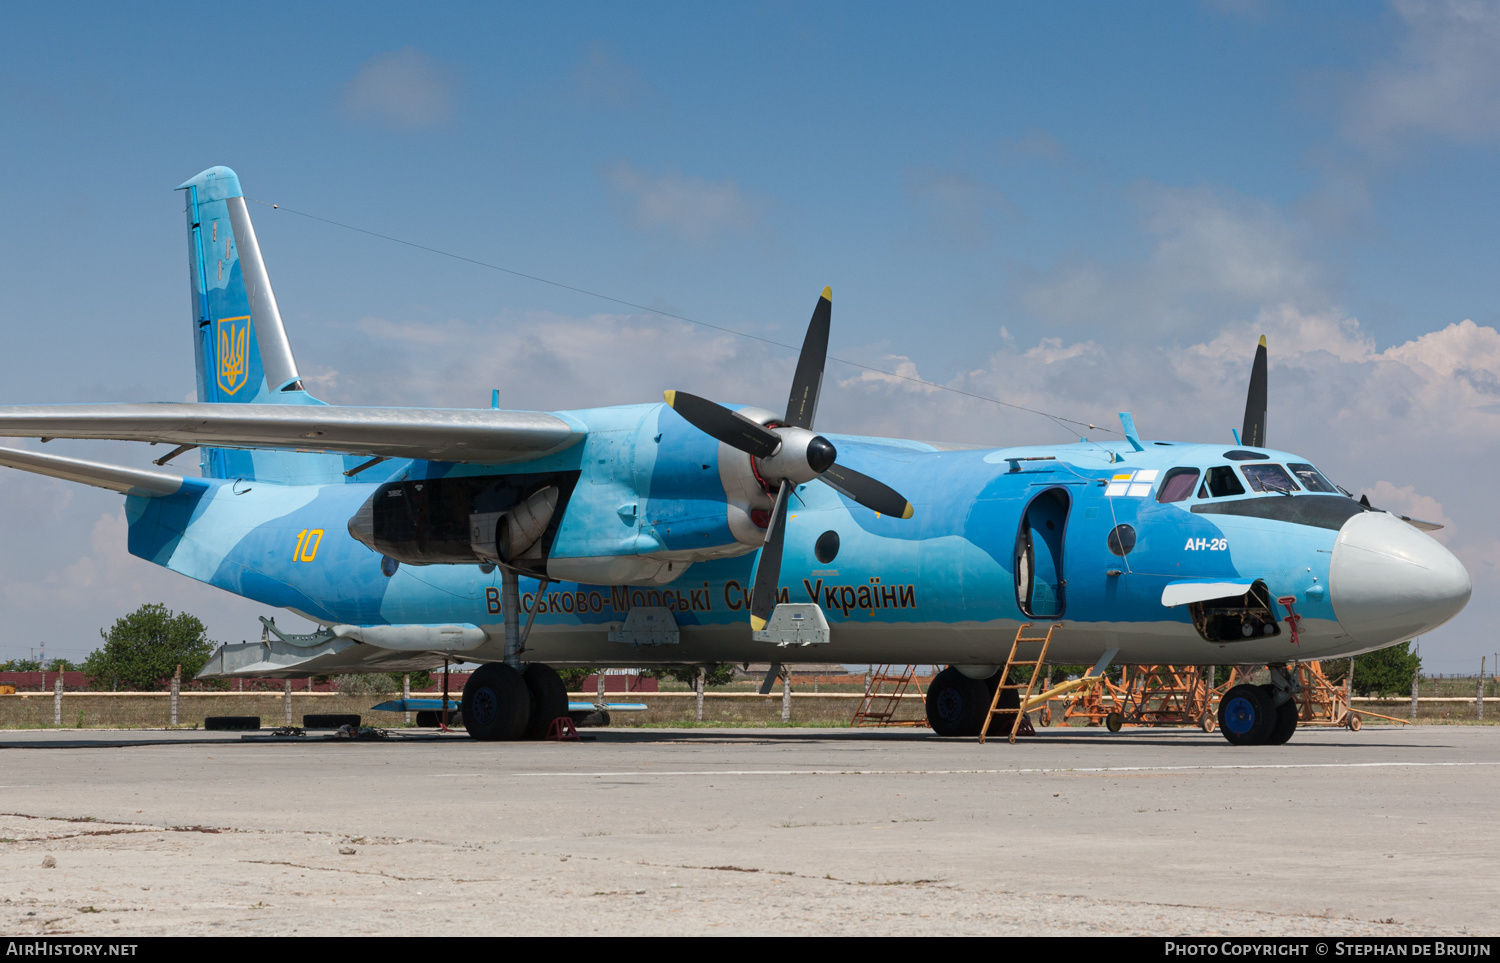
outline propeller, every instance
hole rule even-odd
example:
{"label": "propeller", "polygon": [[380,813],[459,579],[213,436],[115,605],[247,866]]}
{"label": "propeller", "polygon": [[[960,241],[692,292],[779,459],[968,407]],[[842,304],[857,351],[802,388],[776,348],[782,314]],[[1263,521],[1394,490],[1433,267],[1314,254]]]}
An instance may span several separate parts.
{"label": "propeller", "polygon": [[1268,360],[1266,338],[1261,335],[1253,362],[1240,441],[1242,445],[1249,447],[1261,447],[1266,445],[1266,421],[1268,401],[1267,382]]}
{"label": "propeller", "polygon": [[[1250,447],[1266,447],[1266,418],[1268,402],[1267,379],[1268,360],[1266,337],[1261,335],[1253,362],[1248,391],[1243,425],[1240,436],[1241,444]],[[1442,524],[1400,515],[1396,516],[1422,531],[1434,531],[1444,528]],[[1364,508],[1373,511],[1384,511],[1373,508],[1367,494],[1361,494],[1357,502]],[[1352,499],[1353,495],[1340,486],[1339,490]]]}
{"label": "propeller", "polygon": [[752,629],[761,630],[775,607],[789,501],[795,486],[817,478],[855,502],[878,513],[905,519],[913,517],[913,507],[902,495],[880,481],[837,463],[836,446],[812,430],[822,384],[831,322],[831,288],[825,287],[814,310],[796,367],[784,421],[766,427],[715,402],[682,391],[666,390],[665,402],[693,426],[721,442],[749,455],[760,479],[768,485],[776,484],[774,504],[753,582],[750,612]]}

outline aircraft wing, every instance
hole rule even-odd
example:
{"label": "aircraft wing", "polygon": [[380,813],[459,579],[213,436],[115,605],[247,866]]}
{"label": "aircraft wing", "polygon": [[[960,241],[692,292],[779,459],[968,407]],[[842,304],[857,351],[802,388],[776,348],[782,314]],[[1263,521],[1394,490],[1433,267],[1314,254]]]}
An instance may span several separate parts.
{"label": "aircraft wing", "polygon": [[530,460],[570,447],[584,437],[584,431],[548,413],[489,409],[434,409],[288,405],[185,403],[150,403],[0,407],[0,436],[140,441],[222,448],[298,450],[482,464],[497,464]]}

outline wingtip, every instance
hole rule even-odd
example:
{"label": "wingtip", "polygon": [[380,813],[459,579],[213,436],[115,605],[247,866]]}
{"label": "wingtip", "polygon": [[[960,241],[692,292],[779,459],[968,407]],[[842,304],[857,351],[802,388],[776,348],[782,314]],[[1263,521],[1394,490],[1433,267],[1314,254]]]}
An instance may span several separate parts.
{"label": "wingtip", "polygon": [[821,294],[821,298],[830,302],[832,297],[831,286],[825,286]]}
{"label": "wingtip", "polygon": [[666,390],[664,393],[664,398],[667,405],[675,408],[675,397],[677,392],[674,390]]}

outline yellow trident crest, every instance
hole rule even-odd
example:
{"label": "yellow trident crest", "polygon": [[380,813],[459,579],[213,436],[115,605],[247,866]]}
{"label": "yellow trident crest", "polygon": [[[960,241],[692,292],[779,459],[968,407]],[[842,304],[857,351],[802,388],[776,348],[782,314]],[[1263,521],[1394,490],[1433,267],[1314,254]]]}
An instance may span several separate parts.
{"label": "yellow trident crest", "polygon": [[217,383],[225,393],[233,394],[246,384],[249,372],[248,343],[250,316],[220,319],[217,323]]}

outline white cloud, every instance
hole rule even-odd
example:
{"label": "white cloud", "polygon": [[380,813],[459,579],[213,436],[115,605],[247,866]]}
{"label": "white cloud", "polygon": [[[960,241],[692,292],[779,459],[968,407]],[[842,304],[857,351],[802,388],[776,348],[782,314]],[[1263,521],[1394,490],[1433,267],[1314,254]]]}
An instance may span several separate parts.
{"label": "white cloud", "polygon": [[367,60],[343,89],[342,106],[346,113],[356,119],[398,129],[410,129],[443,125],[451,119],[456,76],[453,69],[412,46],[381,54]]}
{"label": "white cloud", "polygon": [[1017,272],[1019,308],[1048,323],[1104,327],[1114,330],[1151,332],[1201,330],[1223,318],[1274,303],[1295,303],[1304,308],[1327,305],[1326,280],[1305,253],[1304,229],[1263,202],[1211,189],[1143,185],[1136,190],[1142,231],[1153,243],[1144,260],[1113,263],[1074,260],[1040,273]]}
{"label": "white cloud", "polygon": [[1016,216],[1015,208],[1000,190],[964,172],[946,171],[933,167],[908,168],[904,176],[904,188],[909,202],[919,209],[930,233],[946,242],[968,247],[982,246],[994,236],[997,219]]}
{"label": "white cloud", "polygon": [[637,106],[647,93],[647,88],[635,70],[600,43],[592,43],[572,72],[570,79],[570,89],[573,97],[580,106],[625,109]]}
{"label": "white cloud", "polygon": [[759,224],[762,214],[761,205],[746,196],[732,178],[715,182],[686,176],[671,170],[652,175],[639,170],[622,161],[604,172],[604,179],[631,202],[632,219],[636,227],[645,230],[661,229],[690,241],[705,241],[725,233],[747,233]]}
{"label": "white cloud", "polygon": [[1350,103],[1346,129],[1353,141],[1380,152],[1433,134],[1461,142],[1486,141],[1500,135],[1500,6],[1481,0],[1397,0],[1391,5],[1406,29],[1397,59],[1378,63],[1358,87]]}

